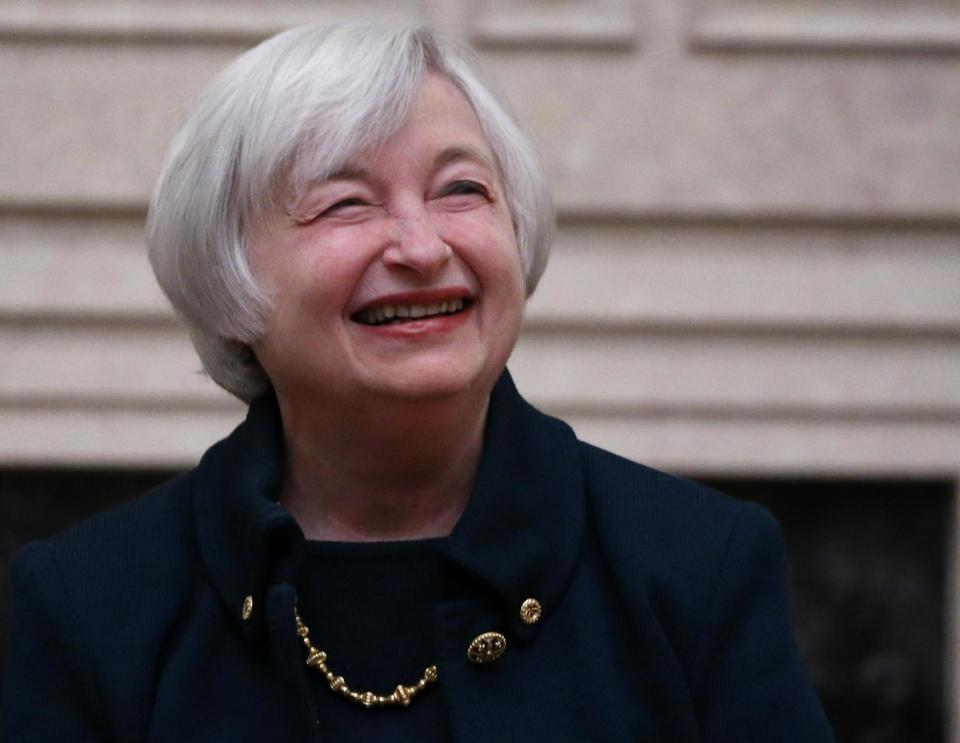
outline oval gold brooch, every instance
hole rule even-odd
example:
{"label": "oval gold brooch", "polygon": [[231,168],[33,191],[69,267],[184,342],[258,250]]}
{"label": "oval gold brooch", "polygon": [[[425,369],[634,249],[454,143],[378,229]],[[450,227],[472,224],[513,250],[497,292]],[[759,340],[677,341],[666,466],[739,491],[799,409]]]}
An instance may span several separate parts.
{"label": "oval gold brooch", "polygon": [[506,637],[500,633],[496,632],[486,632],[473,639],[467,650],[468,657],[471,662],[479,664],[483,664],[491,662],[502,656],[506,649],[507,645]]}

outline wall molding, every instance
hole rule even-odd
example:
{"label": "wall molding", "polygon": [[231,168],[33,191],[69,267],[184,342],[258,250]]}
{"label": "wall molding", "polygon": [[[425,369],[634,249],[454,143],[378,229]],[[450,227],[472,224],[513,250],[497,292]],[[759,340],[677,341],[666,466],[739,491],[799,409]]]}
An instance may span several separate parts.
{"label": "wall molding", "polygon": [[636,3],[629,0],[578,0],[574,2],[547,4],[525,0],[485,0],[477,16],[472,19],[468,33],[470,39],[479,47],[516,47],[587,48],[626,51],[632,50],[639,45],[639,30]]}
{"label": "wall molding", "polygon": [[[697,208],[661,206],[606,206],[577,203],[559,198],[555,206],[559,225],[642,225],[657,224],[768,227],[826,228],[831,227],[874,229],[960,229],[960,202],[955,209],[938,209],[922,210],[889,208],[855,209],[848,208],[826,209],[817,206],[786,208],[757,206],[750,209],[705,205]],[[15,216],[138,219],[146,217],[148,201],[134,197],[123,199],[104,198],[74,199],[48,198],[11,198],[0,195],[0,217]]]}
{"label": "wall molding", "polygon": [[909,53],[914,54],[960,54],[960,12],[935,7],[888,10],[830,6],[812,11],[801,6],[780,6],[755,3],[705,7],[695,12],[687,40],[694,50],[715,51],[777,51]]}
{"label": "wall molding", "polygon": [[154,0],[126,10],[118,3],[101,3],[93,7],[57,7],[16,4],[0,7],[0,41],[68,41],[84,43],[119,42],[252,44],[291,26],[368,16],[403,18],[415,18],[421,15],[420,0],[368,0],[358,8],[348,3],[291,2],[273,5],[239,7],[226,3],[208,3],[191,6],[178,4],[166,5],[160,0]]}

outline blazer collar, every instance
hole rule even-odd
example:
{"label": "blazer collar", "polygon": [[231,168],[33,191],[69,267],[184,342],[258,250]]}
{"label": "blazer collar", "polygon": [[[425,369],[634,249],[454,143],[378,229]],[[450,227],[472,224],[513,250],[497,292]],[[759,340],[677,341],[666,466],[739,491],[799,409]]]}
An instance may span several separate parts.
{"label": "blazer collar", "polygon": [[464,513],[447,542],[448,555],[459,565],[490,586],[500,598],[510,637],[524,640],[531,637],[534,629],[519,620],[522,601],[530,597],[540,601],[546,618],[557,603],[570,578],[578,558],[583,537],[585,517],[585,488],[578,443],[569,425],[539,412],[520,397],[508,372],[504,371],[494,388],[488,410],[483,447],[473,491]]}
{"label": "blazer collar", "polygon": [[[302,532],[288,511],[278,504],[284,465],[282,429],[278,404],[272,391],[252,402],[244,421],[226,438],[207,450],[194,473],[194,511],[201,554],[208,573],[228,613],[249,636],[258,633],[265,619],[266,598],[270,584],[290,580],[304,540]],[[244,609],[247,596],[252,598],[252,610],[248,616]]]}
{"label": "blazer collar", "polygon": [[[523,641],[531,636],[532,628],[520,622],[520,605],[527,597],[539,600],[547,618],[571,578],[583,537],[585,514],[584,482],[577,440],[568,425],[537,411],[520,397],[508,372],[504,371],[492,391],[485,429],[483,447],[473,492],[462,517],[444,547],[450,559],[494,591],[512,636]],[[231,435],[208,450],[193,474],[196,527],[203,561],[223,603],[245,634],[254,635],[262,627],[267,590],[271,584],[291,581],[302,551],[304,536],[289,512],[277,503],[283,475],[284,462],[281,421],[275,396],[271,392],[253,402],[244,421]],[[247,595],[253,598],[253,612],[245,621],[241,612]]]}

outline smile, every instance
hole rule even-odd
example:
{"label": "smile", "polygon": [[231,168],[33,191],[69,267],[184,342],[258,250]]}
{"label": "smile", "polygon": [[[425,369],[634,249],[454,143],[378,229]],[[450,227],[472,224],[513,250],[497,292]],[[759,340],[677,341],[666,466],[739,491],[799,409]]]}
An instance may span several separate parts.
{"label": "smile", "polygon": [[382,325],[460,313],[472,303],[469,299],[457,298],[450,300],[425,304],[386,304],[382,306],[366,308],[356,313],[351,317],[354,321],[367,325]]}

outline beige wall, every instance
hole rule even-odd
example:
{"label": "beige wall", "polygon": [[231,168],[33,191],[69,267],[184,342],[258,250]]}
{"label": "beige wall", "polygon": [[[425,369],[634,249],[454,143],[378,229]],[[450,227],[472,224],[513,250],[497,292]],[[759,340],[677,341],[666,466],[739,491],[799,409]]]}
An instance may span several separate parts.
{"label": "beige wall", "polygon": [[[363,12],[420,17],[473,42],[483,61],[543,147],[560,206],[560,231],[551,268],[530,307],[528,325],[511,365],[529,397],[572,420],[584,436],[652,464],[689,472],[957,473],[960,448],[960,10],[952,1],[901,4],[848,0],[803,3],[687,0],[528,1],[364,3]],[[0,458],[6,462],[187,465],[240,415],[238,407],[200,375],[187,344],[153,284],[142,254],[141,223],[164,144],[192,95],[227,60],[263,35],[291,23],[356,14],[357,3],[246,2],[8,0],[0,9],[0,222]]]}
{"label": "beige wall", "polygon": [[166,139],[199,86],[243,48],[285,25],[364,12],[419,17],[469,41],[542,146],[560,208],[560,230],[551,267],[529,309],[528,326],[510,365],[529,398],[569,419],[584,437],[656,466],[691,473],[958,475],[960,468],[960,6],[953,0],[796,0],[425,0],[352,2],[184,0],[6,0],[0,7],[0,379],[0,464],[188,465],[239,418],[241,408],[200,375],[188,343],[154,286],[142,250],[142,220]]}

